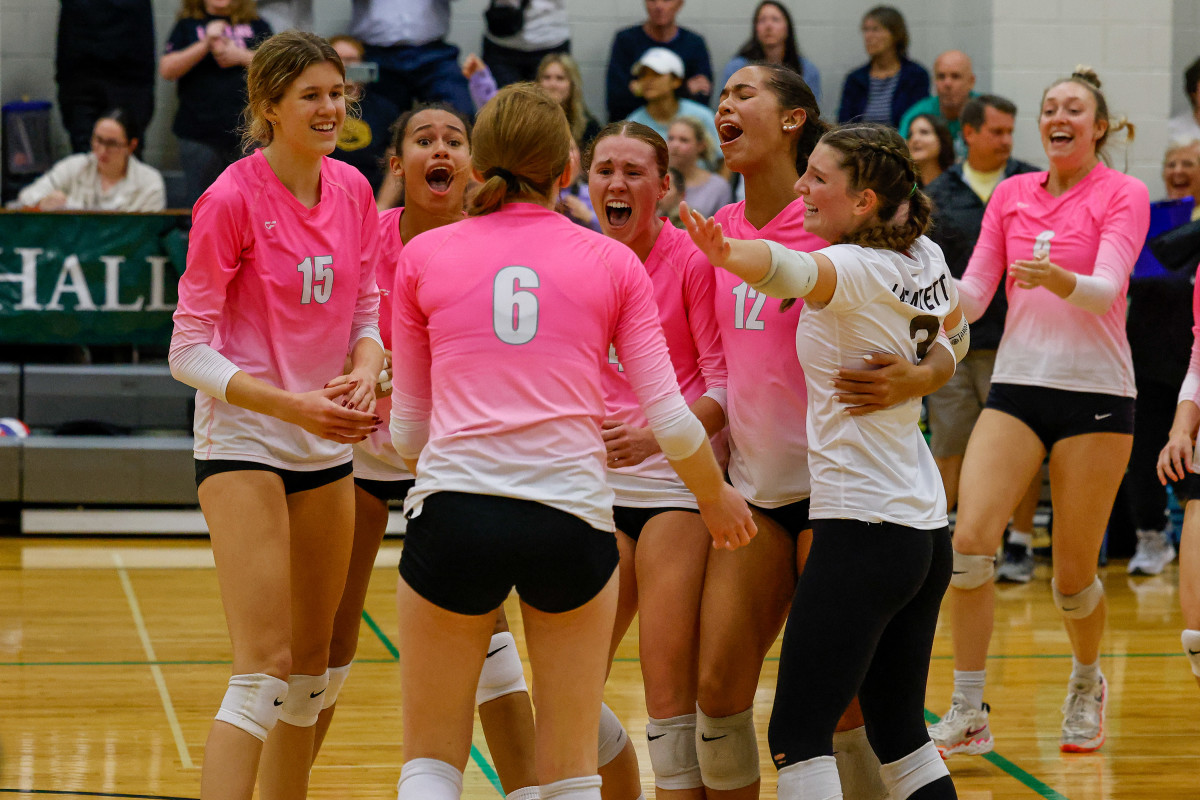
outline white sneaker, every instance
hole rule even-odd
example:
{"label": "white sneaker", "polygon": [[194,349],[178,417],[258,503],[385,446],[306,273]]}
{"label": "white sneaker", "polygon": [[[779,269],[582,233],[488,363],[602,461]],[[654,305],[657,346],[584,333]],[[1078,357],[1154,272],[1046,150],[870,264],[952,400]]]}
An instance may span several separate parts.
{"label": "white sneaker", "polygon": [[1069,685],[1068,695],[1062,707],[1064,717],[1060,748],[1061,752],[1074,752],[1079,753],[1092,752],[1100,748],[1105,739],[1104,725],[1107,694],[1107,684],[1102,675],[1098,682],[1072,681]]}
{"label": "white sneaker", "polygon": [[951,707],[939,722],[929,727],[929,734],[943,759],[959,754],[979,755],[993,751],[994,742],[988,723],[990,707],[985,703],[981,709],[970,708],[964,696],[957,692],[952,695]]}
{"label": "white sneaker", "polygon": [[996,582],[1028,583],[1033,576],[1035,564],[1033,555],[1023,544],[1005,543],[1002,562],[994,573]]}
{"label": "white sneaker", "polygon": [[1176,549],[1169,540],[1165,531],[1145,530],[1137,530],[1137,536],[1138,540],[1134,556],[1130,560],[1128,566],[1128,573],[1132,575],[1159,575],[1176,556]]}

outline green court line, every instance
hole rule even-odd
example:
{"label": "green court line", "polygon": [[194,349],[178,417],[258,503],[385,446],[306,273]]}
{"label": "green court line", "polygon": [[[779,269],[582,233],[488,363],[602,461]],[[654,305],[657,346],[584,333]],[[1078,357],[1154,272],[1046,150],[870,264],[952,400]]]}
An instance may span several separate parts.
{"label": "green court line", "polygon": [[[470,756],[502,798],[505,794],[500,779],[494,768],[480,750],[472,743]],[[398,660],[399,652],[397,648],[364,608],[362,614],[363,618],[384,646],[393,656],[393,661]]]}
{"label": "green court line", "polygon": [[[1070,653],[1063,654],[997,654],[988,656],[988,660],[1061,659],[1070,659],[1074,656]],[[1100,658],[1171,658],[1184,656],[1181,652],[1167,652],[1163,653],[1102,653]],[[620,657],[612,659],[616,663],[640,663],[640,657]],[[932,661],[944,661],[953,659],[953,655],[931,656]],[[770,663],[779,661],[779,656],[768,656],[763,660]]]}
{"label": "green court line", "polygon": [[[1068,798],[1019,766],[994,751],[983,755],[984,759],[1047,800],[1069,800]],[[940,717],[925,708],[925,719],[930,724],[938,723]]]}
{"label": "green court line", "polygon": [[391,655],[393,661],[398,660],[399,654],[398,650],[367,611],[364,607],[362,612],[362,616],[364,620]]}

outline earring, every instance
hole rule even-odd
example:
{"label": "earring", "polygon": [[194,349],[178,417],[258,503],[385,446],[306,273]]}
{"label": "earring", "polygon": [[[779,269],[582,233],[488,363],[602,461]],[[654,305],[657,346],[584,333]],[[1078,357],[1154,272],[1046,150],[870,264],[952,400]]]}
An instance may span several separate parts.
{"label": "earring", "polygon": [[786,132],[789,132],[797,130],[799,126],[795,124],[790,125],[784,125],[782,129]]}

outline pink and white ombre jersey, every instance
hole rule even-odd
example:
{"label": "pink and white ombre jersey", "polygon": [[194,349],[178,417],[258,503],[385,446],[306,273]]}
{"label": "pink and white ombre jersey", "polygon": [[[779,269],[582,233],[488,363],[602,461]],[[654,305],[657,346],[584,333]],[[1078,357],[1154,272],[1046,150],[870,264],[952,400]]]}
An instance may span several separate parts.
{"label": "pink and white ombre jersey", "polygon": [[417,514],[425,497],[441,490],[515,497],[540,502],[575,515],[599,529],[611,531],[613,493],[606,480],[605,451],[600,432],[605,410],[602,376],[611,342],[650,421],[688,412],[677,385],[646,270],[631,250],[546,208],[528,203],[509,203],[496,212],[423,233],[407,243],[400,260],[393,295],[393,352],[405,355],[394,362],[392,429],[397,452],[410,458],[419,450],[418,477],[405,502],[406,512]]}
{"label": "pink and white ombre jersey", "polygon": [[[281,184],[260,150],[228,167],[195,204],[185,273],[180,280],[172,347],[207,343],[244,373],[290,392],[314,391],[342,373],[354,331],[376,337],[379,296],[374,279],[378,248],[378,216],[369,182],[354,168],[328,157],[321,162],[320,202],[309,210]],[[322,439],[293,424],[235,406],[200,391],[197,396],[195,427],[195,458],[245,460],[293,470],[317,470],[345,463],[351,459],[351,446]]]}
{"label": "pink and white ombre jersey", "polygon": [[[716,269],[714,304],[728,368],[728,407],[730,442],[729,478],[751,503],[772,509],[810,496],[806,424],[807,393],[803,371],[796,358],[796,330],[803,302],[799,300],[785,312],[780,313],[780,300],[760,294],[728,271]],[[804,230],[804,202],[797,198],[760,231],[745,219],[745,201],[721,208],[715,216],[726,236],[742,239],[770,239],[798,251],[816,251],[828,243]]]}
{"label": "pink and white ombre jersey", "polygon": [[[375,414],[385,422],[375,433],[354,447],[354,475],[360,478],[383,481],[409,479],[413,478],[392,446],[389,427],[391,406],[391,395],[377,399]],[[376,280],[380,289],[379,321],[381,337],[386,344],[391,342],[392,307],[391,294],[400,255],[404,247],[400,234],[400,222],[404,208],[387,209],[379,214],[379,256],[376,268]],[[393,354],[393,358],[403,358],[404,354]]]}
{"label": "pink and white ombre jersey", "polygon": [[[1008,300],[1008,312],[992,378],[996,382],[1132,397],[1136,394],[1131,354],[1125,331],[1126,297],[1130,273],[1146,238],[1149,222],[1149,192],[1142,182],[1099,163],[1082,181],[1057,198],[1043,188],[1048,176],[1044,171],[1013,176],[998,184],[985,213],[981,233],[959,287],[963,309],[971,321],[980,317],[1003,278]],[[1019,289],[1007,275],[1007,269],[1015,260],[1031,260],[1047,248],[1049,261],[1076,274],[1101,278],[1113,287],[1117,297],[1104,315],[1089,312],[1043,288]]]}
{"label": "pink and white ombre jersey", "polygon": [[1200,407],[1200,279],[1194,281],[1193,298],[1193,316],[1194,320],[1193,331],[1194,340],[1188,369],[1178,399],[1179,403],[1188,400]]}
{"label": "pink and white ombre jersey", "polygon": [[[653,285],[654,297],[678,384],[685,400],[690,405],[707,392],[724,390],[727,382],[726,367],[711,297],[714,290],[713,269],[685,231],[665,224],[643,266]],[[617,505],[635,507],[680,506],[696,508],[696,500],[660,452],[634,466],[608,470],[608,480],[615,493]],[[607,417],[638,427],[646,427],[648,422],[614,349],[610,349],[603,382]],[[723,430],[709,438],[720,464],[725,462],[725,438]]]}

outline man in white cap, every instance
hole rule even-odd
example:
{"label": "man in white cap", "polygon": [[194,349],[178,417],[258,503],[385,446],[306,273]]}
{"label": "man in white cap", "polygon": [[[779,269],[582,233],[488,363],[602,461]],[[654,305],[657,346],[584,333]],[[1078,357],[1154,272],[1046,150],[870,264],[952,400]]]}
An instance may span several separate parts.
{"label": "man in white cap", "polygon": [[677,54],[663,47],[654,47],[645,51],[633,66],[634,92],[644,100],[645,104],[628,115],[627,120],[642,123],[652,128],[666,140],[671,122],[679,117],[692,117],[701,122],[709,139],[709,152],[715,152],[719,141],[712,110],[707,106],[685,97],[679,97],[678,92],[683,84],[685,68],[683,61]]}

